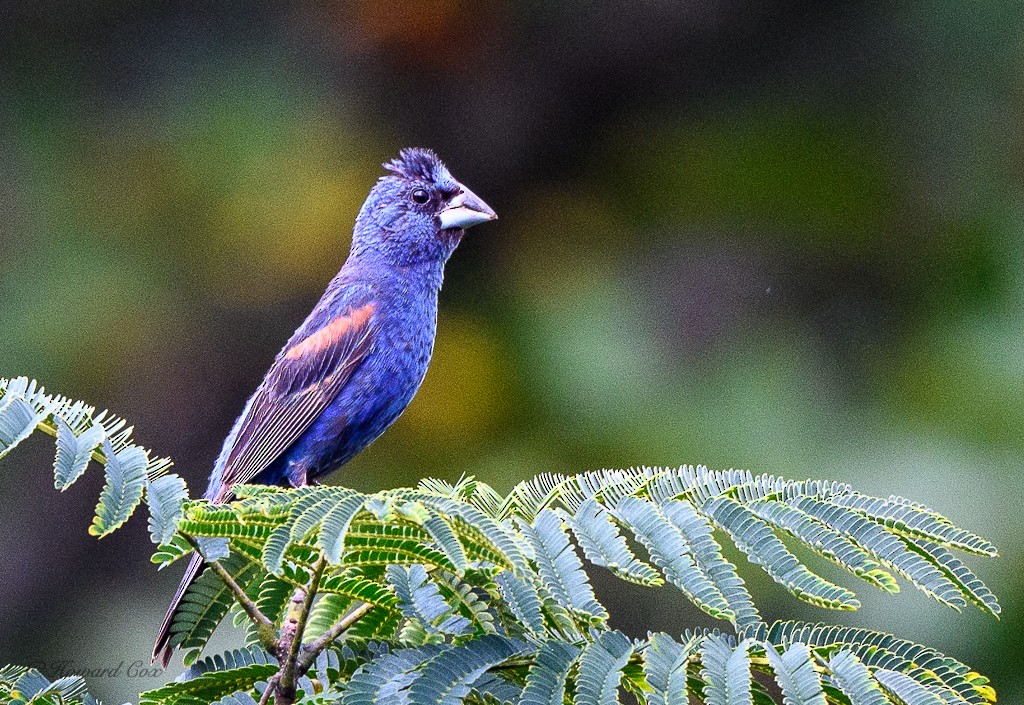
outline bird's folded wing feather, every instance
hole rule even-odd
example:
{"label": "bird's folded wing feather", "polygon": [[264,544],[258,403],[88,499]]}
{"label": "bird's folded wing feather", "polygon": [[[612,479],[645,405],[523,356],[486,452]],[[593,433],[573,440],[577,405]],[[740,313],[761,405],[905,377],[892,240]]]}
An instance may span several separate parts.
{"label": "bird's folded wing feather", "polygon": [[227,457],[222,475],[221,493],[227,493],[233,485],[248,482],[269,465],[305,431],[342,389],[370,348],[374,304],[349,309],[303,338],[293,341],[277,358],[247,409],[234,443]]}

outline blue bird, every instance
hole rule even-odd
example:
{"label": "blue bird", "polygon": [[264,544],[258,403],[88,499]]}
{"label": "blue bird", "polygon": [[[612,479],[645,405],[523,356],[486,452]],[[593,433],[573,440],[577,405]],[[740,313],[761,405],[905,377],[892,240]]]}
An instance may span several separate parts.
{"label": "blue bird", "polygon": [[[301,487],[342,466],[380,436],[408,406],[426,373],[435,340],[438,299],[445,264],[462,239],[468,227],[496,219],[496,213],[474,193],[457,181],[434,153],[424,149],[407,149],[383,167],[391,173],[378,179],[356,218],[350,255],[310,314],[282,349],[234,425],[213,468],[205,498],[216,503],[231,501],[234,484],[247,483]],[[171,625],[185,593],[203,568],[198,554],[191,561],[163,621],[152,657],[168,664],[173,647]]]}

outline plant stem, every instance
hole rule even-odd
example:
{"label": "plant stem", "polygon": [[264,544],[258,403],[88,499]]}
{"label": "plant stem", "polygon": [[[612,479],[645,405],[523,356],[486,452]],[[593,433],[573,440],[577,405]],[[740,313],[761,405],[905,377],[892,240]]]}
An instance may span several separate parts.
{"label": "plant stem", "polygon": [[306,670],[298,664],[302,641],[309,615],[326,563],[322,556],[315,565],[307,589],[297,588],[292,598],[288,615],[282,627],[279,649],[279,660],[281,665],[276,686],[275,705],[289,705],[294,702],[296,691],[296,681]]}
{"label": "plant stem", "polygon": [[364,603],[345,615],[326,632],[320,637],[303,649],[298,661],[301,668],[306,669],[313,663],[319,654],[323,650],[363,616],[373,609],[374,605],[370,603]]}
{"label": "plant stem", "polygon": [[279,678],[279,673],[269,680],[266,688],[261,696],[258,705],[267,705],[276,688]]}
{"label": "plant stem", "polygon": [[[275,654],[279,647],[279,643],[276,637],[277,630],[274,622],[264,615],[253,600],[248,596],[243,588],[237,583],[232,575],[217,561],[211,561],[207,563],[230,591],[235,599],[253,622],[257,625],[261,645],[268,651]],[[199,552],[199,544],[195,537],[182,533],[183,537]]]}

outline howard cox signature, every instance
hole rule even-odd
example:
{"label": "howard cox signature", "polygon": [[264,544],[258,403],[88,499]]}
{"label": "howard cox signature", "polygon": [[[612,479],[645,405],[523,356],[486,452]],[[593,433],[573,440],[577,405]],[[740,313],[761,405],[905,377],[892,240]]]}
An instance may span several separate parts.
{"label": "howard cox signature", "polygon": [[157,678],[164,675],[164,670],[145,661],[141,660],[130,662],[123,660],[117,663],[101,664],[90,664],[78,662],[72,659],[64,660],[42,661],[33,662],[32,666],[52,679],[74,676],[80,676],[87,679],[112,678]]}

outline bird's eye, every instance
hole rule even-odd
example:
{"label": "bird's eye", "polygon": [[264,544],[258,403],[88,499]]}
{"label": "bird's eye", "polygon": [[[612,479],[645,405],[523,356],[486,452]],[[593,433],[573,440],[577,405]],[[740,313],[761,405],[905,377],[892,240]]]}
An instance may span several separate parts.
{"label": "bird's eye", "polygon": [[426,190],[418,189],[412,192],[411,197],[414,202],[421,205],[426,204],[430,199],[430,197]]}

